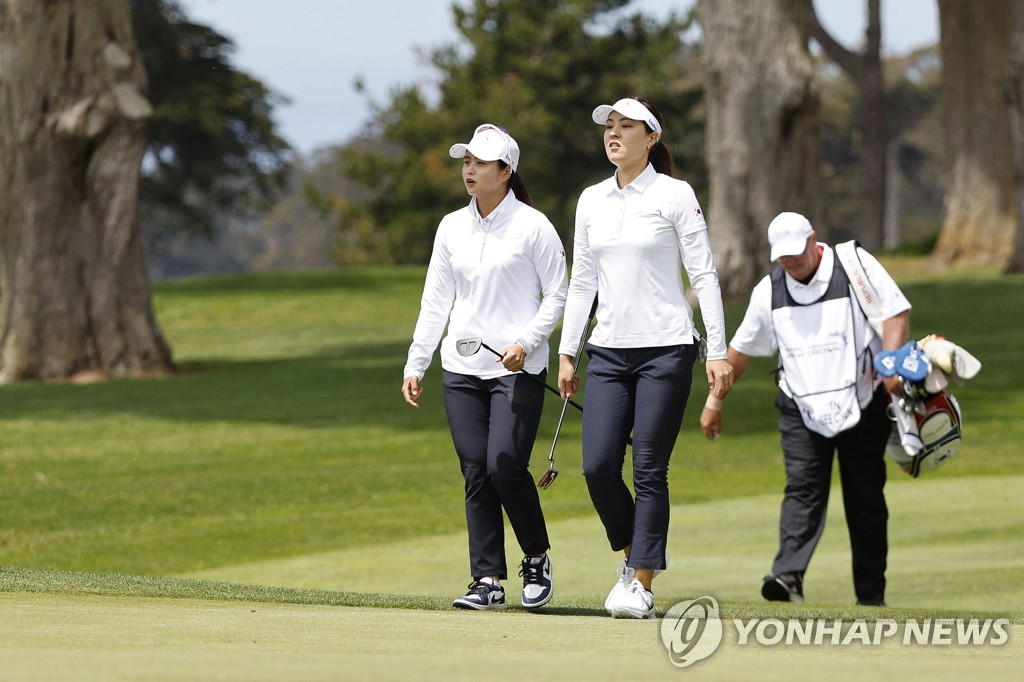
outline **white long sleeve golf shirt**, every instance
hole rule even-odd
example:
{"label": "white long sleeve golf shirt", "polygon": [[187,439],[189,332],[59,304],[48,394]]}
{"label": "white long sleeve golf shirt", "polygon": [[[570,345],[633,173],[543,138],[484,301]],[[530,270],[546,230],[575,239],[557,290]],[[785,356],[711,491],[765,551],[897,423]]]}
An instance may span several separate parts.
{"label": "white long sleeve golf shirt", "polygon": [[594,297],[598,295],[597,324],[590,339],[594,345],[610,348],[660,347],[694,343],[693,311],[684,296],[683,266],[698,297],[707,335],[708,359],[726,359],[724,317],[719,282],[711,251],[704,217],[691,187],[687,183],[656,172],[651,164],[631,183],[620,190],[614,176],[584,190],[578,202],[575,226],[573,268],[559,348],[559,354],[575,355]]}
{"label": "white long sleeve golf shirt", "polygon": [[[519,342],[527,353],[524,370],[535,374],[547,368],[549,352],[547,341],[563,312],[567,288],[565,253],[559,237],[549,220],[540,212],[519,201],[511,190],[493,212],[481,219],[474,198],[467,207],[446,215],[441,221],[436,234],[421,301],[421,306],[403,376],[422,378],[440,341],[441,363],[445,370],[487,379],[509,374],[494,354],[482,348],[474,356],[462,357],[456,350],[456,341],[476,337],[498,352],[511,343]],[[449,331],[442,341],[446,325]]]}

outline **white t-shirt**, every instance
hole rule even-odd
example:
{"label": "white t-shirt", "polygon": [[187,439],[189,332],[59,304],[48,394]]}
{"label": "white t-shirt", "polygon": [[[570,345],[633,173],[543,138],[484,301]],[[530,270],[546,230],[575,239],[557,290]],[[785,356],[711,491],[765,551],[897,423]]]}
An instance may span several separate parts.
{"label": "white t-shirt", "polygon": [[[766,275],[753,289],[745,315],[729,345],[737,351],[751,357],[774,355],[778,350],[778,344],[772,320],[772,291],[770,275]],[[885,268],[868,251],[858,248],[858,253],[866,275],[878,294],[883,319],[888,319],[911,309],[911,305]],[[805,305],[815,302],[825,294],[831,280],[836,261],[833,249],[827,245],[819,243],[822,248],[822,257],[818,269],[809,282],[805,285],[785,273],[784,282],[795,303]],[[862,311],[855,316],[855,341],[857,349],[870,347],[871,357],[882,349],[882,341],[872,329]],[[872,374],[871,362],[867,362],[858,381],[863,381]],[[779,384],[786,395],[793,395],[784,380]],[[856,310],[860,309],[858,301],[851,291],[851,303]],[[881,380],[874,378],[874,386]]]}
{"label": "white t-shirt", "polygon": [[[548,339],[563,312],[567,288],[565,253],[559,237],[549,220],[540,212],[519,201],[511,190],[493,212],[481,219],[474,198],[467,207],[446,215],[441,221],[436,234],[421,301],[421,306],[403,376],[422,378],[440,341],[441,363],[445,370],[487,379],[509,374],[495,355],[482,348],[474,356],[464,357],[456,352],[455,342],[474,336],[498,352],[511,343],[519,342],[527,353],[524,370],[533,374],[548,368]],[[441,342],[447,324],[448,333]]]}
{"label": "white t-shirt", "polygon": [[707,332],[709,360],[727,358],[721,293],[704,217],[691,187],[687,183],[656,172],[651,164],[631,183],[620,190],[614,177],[584,190],[578,202],[575,225],[573,270],[558,353],[574,356],[596,293],[598,297],[597,320],[590,342],[598,346],[612,348],[660,347],[694,343],[693,312],[684,295],[683,266],[697,294]]}

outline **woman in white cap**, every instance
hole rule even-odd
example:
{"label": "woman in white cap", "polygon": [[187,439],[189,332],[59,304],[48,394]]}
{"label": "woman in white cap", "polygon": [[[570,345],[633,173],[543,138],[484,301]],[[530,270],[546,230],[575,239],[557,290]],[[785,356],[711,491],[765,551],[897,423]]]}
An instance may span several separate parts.
{"label": "woman in white cap", "polygon": [[[572,363],[595,296],[597,323],[586,347],[589,358],[583,420],[583,471],[594,506],[604,526],[612,550],[624,552],[619,577],[604,606],[614,618],[654,618],[653,576],[667,567],[666,545],[669,522],[668,467],[689,394],[694,362],[699,356],[700,337],[694,326],[692,309],[684,296],[683,267],[697,293],[707,334],[707,381],[713,394],[726,392],[731,387],[732,371],[727,358],[722,300],[705,221],[693,191],[687,183],[673,178],[670,152],[662,140],[662,116],[652,104],[632,97],[595,108],[592,120],[604,126],[604,150],[617,171],[612,177],[584,190],[578,202],[575,225],[573,267],[560,344],[559,390],[564,398],[576,393],[580,384]],[[632,432],[634,498],[622,477],[627,440]]]}
{"label": "woman in white cap", "polygon": [[[486,123],[478,127],[469,143],[452,145],[450,156],[463,159],[462,178],[471,199],[468,206],[443,217],[437,230],[401,391],[406,402],[416,408],[424,393],[421,380],[440,341],[443,374],[441,385],[449,426],[465,480],[465,500],[472,581],[468,593],[452,602],[457,609],[505,609],[505,592],[499,581],[506,578],[503,508],[524,554],[519,575],[523,576],[522,606],[538,609],[551,599],[553,588],[548,536],[537,489],[527,468],[541,415],[549,353],[547,340],[562,315],[567,287],[565,252],[551,221],[532,207],[532,200],[518,173],[519,146],[503,128]],[[481,353],[465,356],[458,352],[457,341],[474,337],[500,352],[500,357]]]}

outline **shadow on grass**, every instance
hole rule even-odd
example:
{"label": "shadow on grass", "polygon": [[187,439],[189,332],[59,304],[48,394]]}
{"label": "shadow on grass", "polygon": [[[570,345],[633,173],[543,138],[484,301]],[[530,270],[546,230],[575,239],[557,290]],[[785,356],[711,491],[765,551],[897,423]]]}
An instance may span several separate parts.
{"label": "shadow on grass", "polygon": [[[285,425],[313,429],[346,427],[352,425],[410,431],[446,429],[440,382],[442,369],[436,356],[423,384],[427,392],[418,409],[408,407],[400,396],[401,376],[408,345],[404,342],[346,345],[301,357],[246,360],[203,360],[182,365],[180,375],[163,379],[115,381],[86,385],[27,383],[0,387],[0,411],[7,419],[76,419],[125,415],[193,423],[218,422]],[[733,399],[737,416],[753,410],[770,410],[775,388],[767,372],[773,365],[771,360],[756,359],[749,371],[749,387]],[[731,433],[740,435],[774,427],[774,421],[762,423],[736,418],[730,425]],[[703,400],[703,365],[694,368],[693,401]],[[557,413],[558,397],[546,396],[546,412]],[[586,381],[578,400],[586,402]]]}
{"label": "shadow on grass", "polygon": [[[405,431],[434,430],[445,423],[440,384],[440,361],[435,357],[424,383],[427,392],[419,410],[407,407],[399,395],[408,340],[376,343],[345,343],[300,357],[241,360],[202,360],[185,365],[180,376],[159,380],[117,381],[88,385],[26,383],[0,387],[0,413],[9,419],[25,418],[58,419],[128,415],[193,423],[218,422],[279,424],[313,429],[342,427],[352,424]],[[943,333],[972,351],[986,366],[977,379],[961,390],[971,405],[973,396],[992,391],[1018,390],[1024,382],[1024,361],[1018,315],[1011,313],[1019,308],[1020,288],[1013,282],[966,282],[905,286],[908,297],[914,302],[913,327],[915,334]],[[728,404],[726,429],[734,436],[775,431],[773,358],[755,358]],[[380,286],[380,275],[359,271],[296,276],[293,282],[283,275],[217,278],[217,292],[235,286],[243,293],[262,286],[275,291],[308,291],[311,287],[367,289]],[[703,364],[695,366],[691,401],[687,421],[696,420],[704,393]],[[164,285],[168,291],[203,292],[211,287],[204,279]],[[741,307],[730,306],[730,328],[739,322]],[[399,279],[399,283],[422,276],[412,268]],[[586,381],[579,400],[586,401]],[[547,412],[557,400],[549,400]]]}
{"label": "shadow on grass", "polygon": [[[440,597],[343,592],[277,587],[110,573],[92,573],[0,567],[0,592],[15,593],[55,594],[67,596],[98,596],[181,599],[370,608],[383,608],[456,612],[449,599]],[[986,612],[936,611],[923,609],[878,609],[874,607],[837,607],[759,602],[739,602],[721,605],[721,618],[778,618],[783,615],[799,619],[873,620],[877,618],[1008,618],[1005,614]],[[609,617],[605,610],[587,603],[576,602],[561,606],[546,606],[534,611],[511,605],[508,611],[539,617]],[[1014,617],[1011,622],[1024,623],[1024,618]],[[658,616],[665,616],[665,610],[659,605]]]}
{"label": "shadow on grass", "polygon": [[8,419],[63,419],[128,415],[193,423],[210,422],[262,423],[311,428],[334,428],[352,424],[410,430],[435,427],[444,420],[439,381],[431,383],[432,393],[419,410],[410,409],[400,397],[401,375],[407,348],[405,343],[347,345],[305,357],[238,361],[211,360],[188,363],[178,376],[152,380],[124,380],[85,385],[27,383],[0,387],[0,412]]}

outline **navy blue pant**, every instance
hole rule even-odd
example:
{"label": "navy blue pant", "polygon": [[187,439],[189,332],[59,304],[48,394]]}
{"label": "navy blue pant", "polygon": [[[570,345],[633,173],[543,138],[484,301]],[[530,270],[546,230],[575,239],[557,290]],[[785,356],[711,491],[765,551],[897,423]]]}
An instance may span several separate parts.
{"label": "navy blue pant", "polygon": [[773,574],[790,572],[802,575],[806,569],[824,528],[830,489],[833,460],[837,452],[844,507],[851,545],[854,588],[858,599],[880,599],[884,597],[887,559],[887,526],[888,512],[883,490],[886,479],[884,451],[892,425],[884,413],[889,400],[883,387],[879,387],[869,405],[863,410],[860,423],[830,439],[808,429],[804,424],[795,401],[780,392],[775,405],[780,411],[779,423],[786,475],[786,483],[779,520],[779,550],[773,562]]}
{"label": "navy blue pant", "polygon": [[[537,432],[544,400],[544,387],[525,376],[517,374],[487,380],[444,371],[442,385],[448,422],[465,481],[465,505],[468,531],[471,575],[476,579],[487,576],[507,577],[505,553],[503,507],[524,555],[540,555],[550,547],[536,484],[527,468]],[[546,372],[538,377],[544,379]]]}
{"label": "navy blue pant", "polygon": [[[693,367],[697,352],[695,345],[644,348],[610,349],[587,344],[589,362],[585,387],[583,425],[583,472],[593,504],[604,526],[612,549],[618,551],[631,545],[628,565],[633,568],[664,569],[670,510],[667,475],[670,457],[679,432],[690,391]],[[633,484],[635,499],[623,479],[626,443],[631,431],[633,436]]]}

